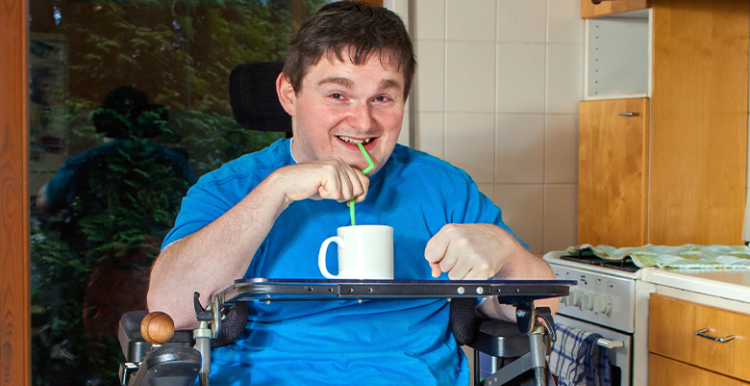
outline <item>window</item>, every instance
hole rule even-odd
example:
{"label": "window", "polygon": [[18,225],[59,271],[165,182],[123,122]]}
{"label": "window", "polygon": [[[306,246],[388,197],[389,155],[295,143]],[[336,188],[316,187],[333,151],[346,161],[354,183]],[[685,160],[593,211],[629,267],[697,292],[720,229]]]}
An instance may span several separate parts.
{"label": "window", "polygon": [[288,37],[302,19],[323,4],[325,0],[136,1],[36,0],[29,1],[30,32],[29,63],[30,191],[32,195],[31,228],[32,333],[32,382],[36,385],[111,385],[117,383],[117,367],[123,359],[117,340],[117,324],[122,313],[144,308],[150,267],[179,210],[181,198],[198,177],[239,156],[262,149],[284,134],[245,131],[232,118],[228,88],[229,71],[237,64],[252,61],[283,61]]}

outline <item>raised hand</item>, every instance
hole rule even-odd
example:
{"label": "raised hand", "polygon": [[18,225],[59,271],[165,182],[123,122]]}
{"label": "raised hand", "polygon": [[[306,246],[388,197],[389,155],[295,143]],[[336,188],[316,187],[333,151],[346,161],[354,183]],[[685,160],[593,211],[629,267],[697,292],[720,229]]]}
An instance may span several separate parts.
{"label": "raised hand", "polygon": [[514,237],[504,230],[493,224],[447,224],[435,235],[429,241],[425,250],[425,259],[430,263],[433,277],[439,277],[442,272],[447,272],[451,280],[469,279],[486,280],[498,273],[519,248],[523,248]]}
{"label": "raised hand", "polygon": [[338,157],[324,160],[317,160],[294,165],[290,165],[279,169],[273,173],[275,184],[282,191],[289,202],[307,199],[331,199],[341,202],[345,202],[354,198],[357,203],[365,199],[369,185],[369,179],[361,171],[351,167]]}

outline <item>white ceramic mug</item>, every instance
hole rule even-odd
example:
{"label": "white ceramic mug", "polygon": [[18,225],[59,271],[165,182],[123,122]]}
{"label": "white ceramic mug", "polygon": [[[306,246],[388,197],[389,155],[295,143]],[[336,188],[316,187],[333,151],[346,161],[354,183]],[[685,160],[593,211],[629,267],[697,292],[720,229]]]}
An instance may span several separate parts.
{"label": "white ceramic mug", "polygon": [[[393,228],[385,225],[357,225],[337,228],[337,236],[330,237],[322,243],[319,253],[319,268],[324,277],[331,279],[393,279]],[[335,242],[338,246],[338,262],[339,270],[338,275],[332,275],[326,268],[326,253],[330,242]]]}

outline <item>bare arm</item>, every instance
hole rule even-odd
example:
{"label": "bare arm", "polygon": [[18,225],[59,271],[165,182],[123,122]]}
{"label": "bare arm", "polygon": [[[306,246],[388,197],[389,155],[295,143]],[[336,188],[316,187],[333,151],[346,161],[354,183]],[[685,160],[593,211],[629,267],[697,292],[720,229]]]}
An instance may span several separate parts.
{"label": "bare arm", "polygon": [[[555,279],[554,274],[547,263],[527,250],[510,234],[494,224],[448,224],[429,241],[425,251],[425,257],[432,267],[432,276],[437,277],[443,272],[448,272],[450,280],[468,279],[485,280],[491,277],[508,280]],[[496,302],[486,301],[479,308],[480,312],[491,318],[501,319],[515,322],[515,308],[509,305],[494,306]],[[555,313],[559,304],[556,298],[535,301],[536,306],[548,306]]]}
{"label": "bare arm", "polygon": [[[519,244],[520,248],[515,258],[493,277],[497,279],[514,280],[526,280],[530,279],[549,280],[555,280],[554,273],[546,262],[540,258],[532,254]],[[489,299],[479,306],[479,311],[491,318],[499,319],[516,322],[515,309],[512,305],[503,304],[499,304],[493,299]],[[533,301],[537,307],[549,307],[553,314],[558,310],[559,302],[557,298],[551,298]]]}
{"label": "bare arm", "polygon": [[152,269],[150,286],[147,299],[149,310],[166,312],[174,319],[177,330],[197,327],[192,301],[193,292],[198,291],[204,304],[208,302],[212,296],[231,285],[246,272],[254,255],[280,214],[291,202],[307,198],[318,199],[334,199],[343,202],[355,197],[360,201],[364,199],[369,180],[340,160],[325,160],[284,167],[275,171],[229,211],[199,231],[167,247],[158,257]]}

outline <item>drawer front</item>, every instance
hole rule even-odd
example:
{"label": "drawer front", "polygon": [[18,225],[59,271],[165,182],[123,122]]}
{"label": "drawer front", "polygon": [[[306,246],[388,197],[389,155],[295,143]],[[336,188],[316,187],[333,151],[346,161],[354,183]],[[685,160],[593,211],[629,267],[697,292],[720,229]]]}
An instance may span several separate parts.
{"label": "drawer front", "polygon": [[708,385],[717,386],[748,386],[750,384],[705,370],[653,354],[649,354],[649,385],[666,386],[704,386]]}
{"label": "drawer front", "polygon": [[[649,315],[649,351],[672,359],[746,381],[750,381],[750,366],[747,366],[747,359],[750,354],[750,315],[725,310],[676,299],[656,294],[650,296]],[[696,335],[696,332],[705,328],[710,328],[705,334],[713,337],[720,338],[736,335],[733,340],[721,342]]]}

